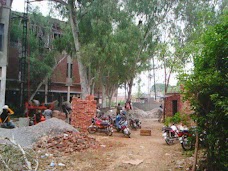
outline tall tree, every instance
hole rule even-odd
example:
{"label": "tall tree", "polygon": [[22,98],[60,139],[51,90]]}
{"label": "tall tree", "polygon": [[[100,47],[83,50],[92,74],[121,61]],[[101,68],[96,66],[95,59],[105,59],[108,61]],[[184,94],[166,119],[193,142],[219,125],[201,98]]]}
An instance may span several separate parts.
{"label": "tall tree", "polygon": [[89,82],[87,74],[87,69],[83,63],[82,62],[82,57],[80,51],[80,41],[79,32],[80,34],[79,25],[79,14],[81,11],[85,12],[87,12],[83,9],[88,6],[93,2],[91,1],[86,1],[68,0],[50,0],[57,3],[60,10],[61,8],[61,11],[64,7],[65,11],[65,16],[67,16],[69,22],[71,27],[71,31],[73,36],[74,46],[75,52],[77,59],[78,62],[80,79],[82,95],[81,93],[82,100],[83,99],[88,95],[90,94],[90,89]]}
{"label": "tall tree", "polygon": [[[128,82],[129,89],[128,94],[128,99],[130,99],[132,86],[133,86],[133,79],[135,78],[136,74],[140,72],[139,70],[143,70],[138,67],[139,62],[142,60],[142,63],[145,63],[144,59],[142,58],[142,54],[148,50],[148,47],[154,47],[150,45],[156,44],[157,38],[159,37],[158,32],[158,28],[159,26],[167,15],[172,7],[174,3],[174,1],[164,0],[166,1],[151,0],[153,1],[141,0],[128,0],[124,2],[126,9],[131,15],[134,19],[136,21],[138,21],[138,25],[141,29],[143,33],[140,39],[140,41],[138,45],[138,50],[136,54],[135,55],[135,59],[133,67],[131,71],[133,73]],[[147,58],[148,58],[152,57],[148,54]]]}

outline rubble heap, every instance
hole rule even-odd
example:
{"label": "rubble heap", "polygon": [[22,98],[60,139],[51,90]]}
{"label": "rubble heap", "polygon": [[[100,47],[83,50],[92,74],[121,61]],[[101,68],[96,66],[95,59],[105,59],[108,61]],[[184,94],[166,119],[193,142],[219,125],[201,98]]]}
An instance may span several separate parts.
{"label": "rubble heap", "polygon": [[95,140],[95,138],[88,137],[86,134],[70,131],[69,131],[59,135],[52,137],[44,137],[37,142],[34,146],[34,149],[37,151],[47,150],[48,152],[53,154],[60,153],[70,153],[78,151],[82,151],[87,149],[90,148],[97,148],[100,146],[99,142]]}
{"label": "rubble heap", "polygon": [[72,112],[71,121],[71,125],[78,129],[81,132],[87,132],[87,129],[88,127],[91,123],[92,118],[96,115],[96,101],[94,100],[94,96],[90,95],[91,96],[87,96],[85,100],[84,100],[77,98],[73,98],[72,101]]}

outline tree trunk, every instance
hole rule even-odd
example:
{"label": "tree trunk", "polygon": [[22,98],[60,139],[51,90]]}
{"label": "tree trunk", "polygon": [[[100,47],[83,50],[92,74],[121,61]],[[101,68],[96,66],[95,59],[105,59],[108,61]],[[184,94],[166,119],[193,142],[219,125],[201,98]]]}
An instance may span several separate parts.
{"label": "tree trunk", "polygon": [[192,171],[196,171],[197,167],[196,169],[197,162],[198,152],[199,141],[198,143],[199,138],[198,135],[199,137],[198,132],[197,130],[196,132],[196,137],[195,148],[194,157],[194,161]]}
{"label": "tree trunk", "polygon": [[164,94],[168,93],[167,92],[167,78],[166,80],[167,76],[166,66],[166,62],[164,58],[164,72],[165,76],[164,74],[165,81],[164,79],[165,83],[165,90]]}
{"label": "tree trunk", "polygon": [[45,103],[49,102],[48,101],[48,76],[47,79],[45,81]]}
{"label": "tree trunk", "polygon": [[129,89],[128,90],[128,94],[127,101],[130,101],[131,100],[131,96],[133,83],[134,78],[131,78],[128,84]]}
{"label": "tree trunk", "polygon": [[112,97],[108,96],[108,106],[110,110],[111,108],[111,103]]}
{"label": "tree trunk", "polygon": [[106,90],[104,85],[102,85],[102,106],[103,108],[107,106],[106,103]]}
{"label": "tree trunk", "polygon": [[76,10],[74,6],[74,0],[68,0],[68,4],[70,20],[71,27],[74,40],[75,48],[76,49],[76,53],[79,69],[80,80],[81,86],[81,98],[84,99],[85,99],[86,96],[90,94],[90,88],[89,83],[87,77],[87,72],[86,68],[83,64],[82,62],[82,58],[80,52],[79,32],[77,17],[76,12]]}

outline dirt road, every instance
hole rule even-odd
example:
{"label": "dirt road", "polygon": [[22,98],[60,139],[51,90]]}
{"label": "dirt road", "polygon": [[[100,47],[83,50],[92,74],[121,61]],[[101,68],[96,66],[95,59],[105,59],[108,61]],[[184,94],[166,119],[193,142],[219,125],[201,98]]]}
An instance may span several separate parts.
{"label": "dirt road", "polygon": [[[132,130],[131,138],[123,137],[125,136],[121,133],[114,132],[113,136],[109,137],[102,133],[97,133],[91,136],[97,139],[101,143],[101,147],[98,149],[75,153],[69,156],[58,156],[53,159],[46,159],[42,161],[41,168],[46,169],[52,169],[47,167],[51,160],[53,160],[57,163],[61,162],[67,166],[61,167],[56,167],[55,170],[86,171],[94,170],[99,171],[116,171],[114,170],[123,171],[160,171],[177,170],[175,161],[180,160],[187,157],[182,155],[183,152],[179,143],[179,142],[171,146],[167,145],[161,135],[162,133],[161,129],[163,125],[152,119],[142,119],[142,128],[152,129],[152,136],[140,136],[140,130],[134,131]],[[181,166],[179,170],[183,169]]]}

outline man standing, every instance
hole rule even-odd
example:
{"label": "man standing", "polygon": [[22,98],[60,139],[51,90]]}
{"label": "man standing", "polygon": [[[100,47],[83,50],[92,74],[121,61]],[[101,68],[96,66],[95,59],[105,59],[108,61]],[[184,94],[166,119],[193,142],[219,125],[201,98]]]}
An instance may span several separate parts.
{"label": "man standing", "polygon": [[72,110],[71,105],[71,103],[66,101],[62,103],[62,109],[66,116],[66,122],[69,123],[70,123],[71,118],[70,120],[71,115],[70,117],[70,115]]}
{"label": "man standing", "polygon": [[46,120],[52,118],[52,111],[53,110],[49,109],[49,105],[45,111],[44,109],[43,115],[44,115]]}
{"label": "man standing", "polygon": [[121,108],[120,104],[119,102],[116,110],[116,115],[120,114],[121,109],[122,111],[122,106]]}

